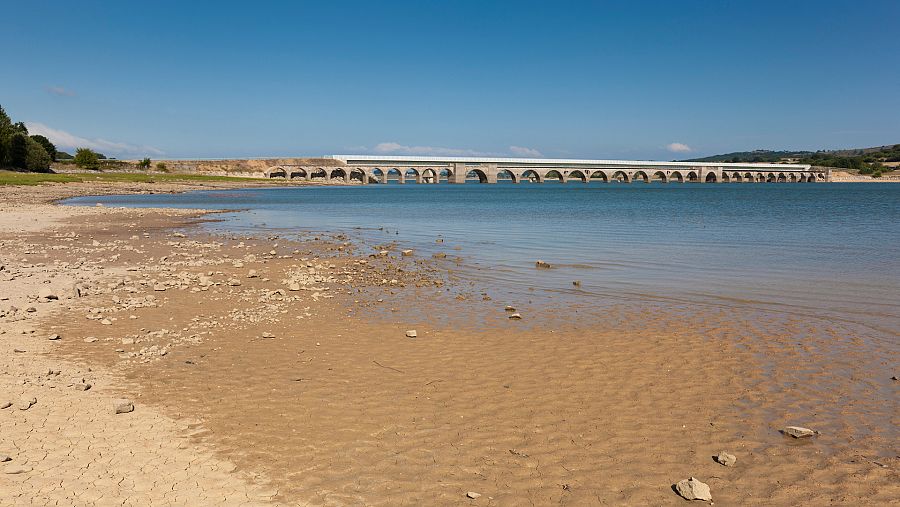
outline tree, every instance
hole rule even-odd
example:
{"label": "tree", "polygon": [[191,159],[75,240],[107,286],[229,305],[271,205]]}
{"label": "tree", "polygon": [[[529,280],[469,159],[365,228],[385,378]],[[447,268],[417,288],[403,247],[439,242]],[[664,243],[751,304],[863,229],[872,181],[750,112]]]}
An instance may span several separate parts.
{"label": "tree", "polygon": [[18,169],[27,169],[28,146],[30,138],[27,135],[20,132],[17,132],[10,137],[8,153],[9,165]]}
{"label": "tree", "polygon": [[150,158],[146,157],[138,163],[138,167],[142,169],[149,169],[151,165],[151,161]]}
{"label": "tree", "polygon": [[98,154],[89,148],[77,148],[74,161],[77,166],[81,168],[93,170],[97,170],[100,168]]}
{"label": "tree", "polygon": [[57,151],[54,144],[47,138],[42,135],[31,135],[30,137],[35,141],[42,146],[52,161],[57,161]]}
{"label": "tree", "polygon": [[51,158],[44,147],[38,142],[32,138],[28,138],[27,151],[25,169],[35,172],[47,172],[50,170]]}

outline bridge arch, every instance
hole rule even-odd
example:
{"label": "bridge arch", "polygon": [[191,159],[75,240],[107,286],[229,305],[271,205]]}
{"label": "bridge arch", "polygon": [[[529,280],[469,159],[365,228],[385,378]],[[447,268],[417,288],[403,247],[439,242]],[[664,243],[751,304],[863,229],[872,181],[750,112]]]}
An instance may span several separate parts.
{"label": "bridge arch", "polygon": [[519,177],[519,182],[530,182],[541,183],[543,182],[543,178],[540,173],[532,169],[528,169],[521,173]]}
{"label": "bridge arch", "polygon": [[793,183],[798,181],[798,178],[796,174],[794,173],[790,173],[789,176],[789,181]]}
{"label": "bridge arch", "polygon": [[817,182],[817,178],[816,175],[811,173],[808,177],[807,180],[807,182]]}
{"label": "bridge arch", "polygon": [[718,181],[716,174],[712,172],[711,172],[706,175],[704,182],[709,183],[714,183]]}
{"label": "bridge arch", "polygon": [[439,173],[432,168],[427,168],[422,171],[421,182],[428,183],[438,183],[439,179]]}
{"label": "bridge arch", "polygon": [[684,177],[680,171],[673,171],[668,175],[668,180],[670,181],[674,180],[680,183],[684,183]]}
{"label": "bridge arch", "polygon": [[765,181],[768,183],[775,182],[777,179],[774,173],[767,173]]}
{"label": "bridge arch", "polygon": [[368,180],[367,181],[368,176],[363,169],[357,167],[353,167],[355,168],[350,169],[349,175],[346,181],[358,181],[365,184]]}
{"label": "bridge arch", "polygon": [[659,181],[663,183],[667,183],[668,182],[668,178],[665,173],[664,171],[655,171],[651,176],[651,181]]}
{"label": "bridge arch", "polygon": [[376,167],[369,170],[369,174],[371,179],[378,183],[386,183],[386,176],[383,170],[377,167]]}
{"label": "bridge arch", "polygon": [[568,181],[575,179],[581,180],[584,184],[588,182],[588,178],[585,173],[580,170],[576,170],[569,172],[565,180]]}
{"label": "bridge arch", "polygon": [[689,171],[686,177],[687,181],[692,182],[697,182],[699,179],[698,174],[694,171]]}
{"label": "bridge arch", "polygon": [[449,182],[453,181],[453,169],[445,167],[438,171],[438,181],[442,181],[441,180]]}
{"label": "bridge arch", "polygon": [[311,169],[309,178],[310,180],[319,179],[323,179],[327,181],[328,175],[325,169],[321,167]]}
{"label": "bridge arch", "polygon": [[731,177],[731,181],[734,182],[741,182],[744,180],[743,179],[740,173],[736,172],[734,172]]}
{"label": "bridge arch", "polygon": [[403,171],[403,183],[407,183],[410,181],[414,181],[417,183],[421,183],[421,173],[415,168],[411,167]]}
{"label": "bridge arch", "polygon": [[329,179],[333,179],[338,178],[343,180],[346,182],[348,178],[348,174],[343,168],[337,168],[330,171]]}
{"label": "bridge arch", "polygon": [[514,183],[519,183],[519,177],[511,170],[506,169],[502,169],[497,172],[497,181],[504,180],[510,180]]}
{"label": "bridge arch", "polygon": [[646,172],[642,170],[638,170],[633,173],[632,174],[631,180],[632,182],[636,180],[641,180],[646,183],[649,183],[650,179]]}
{"label": "bridge arch", "polygon": [[597,170],[597,171],[592,172],[589,179],[594,180],[598,179],[603,181],[604,183],[608,183],[609,181],[609,177],[606,173],[606,172],[601,170]]}
{"label": "bridge arch", "polygon": [[266,176],[269,178],[283,177],[287,178],[287,173],[283,167],[270,167],[266,172]]}
{"label": "bridge arch", "polygon": [[555,170],[550,170],[543,175],[542,182],[549,180],[556,180],[564,183],[565,181],[563,174],[559,171]]}
{"label": "bridge arch", "polygon": [[394,167],[388,169],[385,173],[385,183],[390,183],[390,178],[392,175],[396,175],[397,181],[401,184],[405,183],[405,179],[404,174],[399,168]]}
{"label": "bridge arch", "polygon": [[631,181],[629,175],[622,170],[618,170],[613,173],[611,177],[611,181],[617,182],[621,182],[630,183]]}
{"label": "bridge arch", "polygon": [[787,182],[787,178],[785,174],[783,173],[779,173],[776,178],[776,181],[780,183],[784,183]]}
{"label": "bridge arch", "polygon": [[723,172],[722,175],[722,182],[725,183],[730,183],[731,179],[731,177],[725,172]]}
{"label": "bridge arch", "polygon": [[467,171],[466,177],[466,183],[468,183],[476,178],[477,178],[479,183],[488,183],[488,178],[485,172],[480,169],[474,168]]}

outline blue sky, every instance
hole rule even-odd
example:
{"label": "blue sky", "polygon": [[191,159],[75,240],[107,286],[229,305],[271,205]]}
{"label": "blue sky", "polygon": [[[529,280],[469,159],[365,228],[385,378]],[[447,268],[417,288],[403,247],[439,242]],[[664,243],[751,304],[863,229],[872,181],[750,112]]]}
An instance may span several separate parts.
{"label": "blue sky", "polygon": [[0,75],[0,102],[11,116],[63,145],[88,145],[118,157],[227,157],[355,153],[672,159],[759,148],[823,149],[900,143],[900,1],[775,1],[491,2],[487,1],[393,2],[68,1],[13,1],[4,5],[0,47],[4,47]]}

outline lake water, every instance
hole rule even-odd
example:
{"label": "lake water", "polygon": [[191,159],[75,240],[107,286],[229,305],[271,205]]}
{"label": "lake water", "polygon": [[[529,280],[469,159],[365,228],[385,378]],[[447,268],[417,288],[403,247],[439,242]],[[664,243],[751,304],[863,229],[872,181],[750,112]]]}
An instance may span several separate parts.
{"label": "lake water", "polygon": [[[401,248],[414,248],[420,256],[442,251],[452,257],[461,256],[464,268],[455,273],[511,297],[593,301],[598,305],[628,301],[698,308],[740,306],[766,312],[822,317],[860,326],[890,341],[896,340],[900,319],[900,184],[502,184],[492,185],[388,185],[269,188],[166,194],[74,198],[68,203],[116,206],[247,209],[225,215],[225,221],[206,225],[211,228],[243,232],[340,231],[373,244],[396,240]],[[535,269],[537,258],[552,263],[552,270]]]}

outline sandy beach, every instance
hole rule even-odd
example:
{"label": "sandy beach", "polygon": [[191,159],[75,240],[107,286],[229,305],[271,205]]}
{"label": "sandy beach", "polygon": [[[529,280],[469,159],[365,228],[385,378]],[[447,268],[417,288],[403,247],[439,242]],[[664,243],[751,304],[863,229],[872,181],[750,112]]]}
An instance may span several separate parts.
{"label": "sandy beach", "polygon": [[[54,201],[74,195],[229,188],[234,184],[74,184],[0,188],[0,407],[0,453],[0,505],[677,505],[685,502],[672,486],[692,476],[709,485],[716,505],[892,505],[900,499],[896,348],[883,347],[874,355],[853,336],[806,335],[802,319],[769,328],[767,319],[737,306],[688,318],[648,305],[596,310],[587,305],[569,308],[573,315],[490,299],[456,286],[444,263],[395,246],[362,245],[330,232],[300,242],[284,238],[210,234],[196,224],[216,217],[200,211],[59,206]],[[799,439],[780,433],[787,426],[809,427],[820,434]],[[737,458],[727,467],[713,458],[723,451]],[[116,413],[124,398],[134,409]]]}

